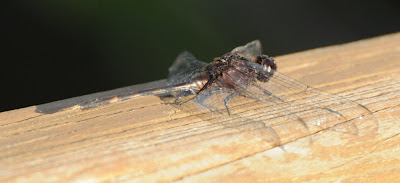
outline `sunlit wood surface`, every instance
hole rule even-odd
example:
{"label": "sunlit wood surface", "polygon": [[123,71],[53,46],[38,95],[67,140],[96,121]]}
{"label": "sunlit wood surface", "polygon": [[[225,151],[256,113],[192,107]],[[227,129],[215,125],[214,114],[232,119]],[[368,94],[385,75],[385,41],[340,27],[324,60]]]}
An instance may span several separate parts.
{"label": "sunlit wood surface", "polygon": [[295,139],[278,147],[274,147],[255,136],[222,126],[212,125],[188,113],[163,102],[159,97],[151,96],[141,97],[88,110],[66,110],[50,114],[37,112],[43,109],[48,109],[69,106],[91,98],[146,88],[161,86],[163,81],[155,82],[56,102],[39,106],[34,106],[0,113],[0,182],[99,182],[106,181],[129,182],[321,182],[400,182],[400,33],[396,33],[346,44],[314,49],[282,56],[275,56],[279,71],[309,85],[356,101],[370,109],[376,118],[378,127],[374,133],[362,136],[328,130],[299,139]]}

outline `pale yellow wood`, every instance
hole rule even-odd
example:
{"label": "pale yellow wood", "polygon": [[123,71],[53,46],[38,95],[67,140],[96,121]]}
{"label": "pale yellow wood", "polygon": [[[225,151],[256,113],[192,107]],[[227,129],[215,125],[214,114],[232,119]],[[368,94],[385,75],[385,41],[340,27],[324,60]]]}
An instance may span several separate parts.
{"label": "pale yellow wood", "polygon": [[60,101],[40,106],[34,106],[0,113],[0,182],[72,182],[85,181],[89,182],[110,181],[133,182],[166,182],[170,181],[187,182],[333,182],[400,182],[400,33],[396,33],[346,44],[321,48],[275,57],[279,71],[304,83],[348,98],[368,107],[373,113],[378,122],[378,129],[373,133],[363,136],[335,132],[329,130],[291,142],[285,142],[283,146],[273,148],[258,137],[222,126],[212,125],[173,106],[165,104],[157,96],[147,96],[83,111],[77,110],[67,110],[50,114],[38,113],[42,109],[66,107],[94,97],[122,93],[128,90],[135,90],[163,85],[163,81],[152,83],[147,86],[137,86]]}

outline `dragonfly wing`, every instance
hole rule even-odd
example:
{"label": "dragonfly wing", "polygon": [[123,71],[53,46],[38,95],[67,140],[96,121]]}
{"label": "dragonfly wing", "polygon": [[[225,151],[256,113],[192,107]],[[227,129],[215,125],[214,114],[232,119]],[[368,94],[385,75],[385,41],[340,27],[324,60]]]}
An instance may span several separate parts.
{"label": "dragonfly wing", "polygon": [[169,69],[169,74],[167,80],[167,85],[169,86],[176,85],[184,83],[188,83],[191,82],[192,78],[208,64],[206,63],[198,60],[190,53],[186,51],[180,53],[172,65]]}
{"label": "dragonfly wing", "polygon": [[245,45],[234,48],[230,53],[236,53],[240,55],[249,60],[254,60],[254,58],[260,55],[262,55],[262,49],[261,42],[258,40],[257,40],[250,42]]}
{"label": "dragonfly wing", "polygon": [[[313,88],[307,85],[278,72],[275,72],[271,79],[267,82],[260,82],[258,81],[254,83],[246,89],[246,95],[259,100],[265,103],[269,103],[271,106],[275,105],[272,112],[279,113],[283,113],[287,111],[292,115],[299,117],[308,127],[317,127],[321,129],[328,129],[345,133],[356,134],[365,133],[369,134],[372,130],[377,129],[377,121],[370,110],[358,103],[350,100],[346,98]],[[360,132],[361,127],[366,124],[370,124],[366,128],[362,127],[364,131]]]}

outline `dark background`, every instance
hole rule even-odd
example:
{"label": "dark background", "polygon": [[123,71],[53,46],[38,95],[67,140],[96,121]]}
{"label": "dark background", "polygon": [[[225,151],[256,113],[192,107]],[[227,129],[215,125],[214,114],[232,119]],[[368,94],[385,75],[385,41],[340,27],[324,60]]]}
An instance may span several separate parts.
{"label": "dark background", "polygon": [[36,0],[34,1],[4,1],[0,3],[1,42],[2,48],[0,53],[1,63],[1,94],[0,111],[4,111],[117,88],[162,79],[167,76],[167,69],[180,51],[188,50],[201,60],[208,61],[229,51],[236,46],[258,39],[262,41],[265,53],[275,56],[325,46],[353,41],[399,31],[400,27],[400,9],[396,1],[294,1],[238,1],[234,0],[224,1],[123,1],[100,0],[72,1]]}

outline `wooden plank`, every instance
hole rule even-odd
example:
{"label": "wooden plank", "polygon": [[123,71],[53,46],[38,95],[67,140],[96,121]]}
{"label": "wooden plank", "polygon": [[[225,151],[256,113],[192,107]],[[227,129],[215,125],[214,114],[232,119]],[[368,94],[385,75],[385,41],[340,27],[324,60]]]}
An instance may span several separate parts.
{"label": "wooden plank", "polygon": [[290,142],[286,142],[280,147],[273,148],[259,137],[222,126],[212,124],[164,102],[155,96],[147,96],[83,111],[77,110],[69,110],[47,114],[38,111],[71,106],[90,98],[163,85],[162,81],[69,99],[39,106],[34,106],[0,113],[0,182],[56,182],[77,181],[166,182],[170,181],[189,182],[266,182],[327,182],[340,181],[353,182],[357,181],[370,182],[399,182],[400,175],[400,108],[400,32],[370,39],[275,57],[279,71],[311,86],[357,101],[372,111],[378,123],[376,132],[363,136],[337,132],[328,130]]}

